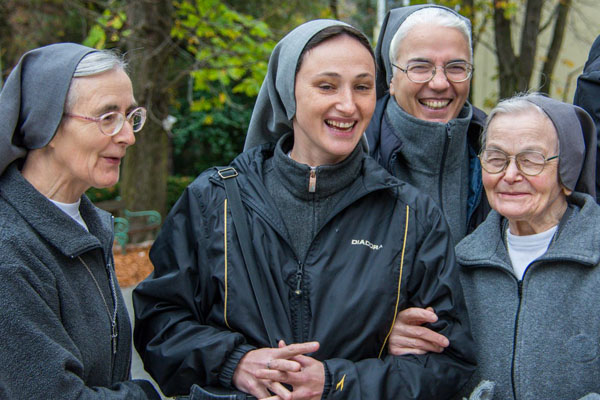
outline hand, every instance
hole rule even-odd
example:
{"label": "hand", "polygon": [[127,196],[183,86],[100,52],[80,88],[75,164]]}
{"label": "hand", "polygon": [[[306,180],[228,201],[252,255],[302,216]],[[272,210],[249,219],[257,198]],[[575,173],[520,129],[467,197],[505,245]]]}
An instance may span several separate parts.
{"label": "hand", "polygon": [[[287,346],[281,340],[279,348],[264,348],[253,350],[245,354],[240,361],[237,366],[233,376],[233,383],[236,388],[252,395],[260,399],[268,398],[272,399],[293,400],[292,393],[288,390],[277,380],[263,379],[258,375],[258,371],[271,370],[275,370],[281,373],[299,372],[303,367],[302,363],[296,360],[295,357],[308,353],[316,352],[319,347],[319,342],[311,342],[294,344]],[[269,390],[277,396],[271,397]]]}
{"label": "hand", "polygon": [[444,336],[425,327],[420,326],[423,324],[436,322],[438,318],[431,306],[426,309],[413,307],[404,310],[399,313],[397,317],[389,340],[388,351],[393,355],[416,354],[425,354],[429,352],[441,353],[445,348],[449,346],[449,340]]}
{"label": "hand", "polygon": [[[297,355],[292,359],[301,365],[300,370],[293,370],[276,368],[278,364],[271,362],[268,369],[262,369],[256,372],[257,377],[270,381],[284,383],[291,385],[293,389],[292,396],[292,400],[317,400],[321,399],[325,381],[325,375],[324,366],[322,362],[311,357],[303,355]],[[284,341],[279,341],[279,348],[291,347],[286,345]],[[272,396],[265,400],[279,400],[283,397],[277,396]]]}

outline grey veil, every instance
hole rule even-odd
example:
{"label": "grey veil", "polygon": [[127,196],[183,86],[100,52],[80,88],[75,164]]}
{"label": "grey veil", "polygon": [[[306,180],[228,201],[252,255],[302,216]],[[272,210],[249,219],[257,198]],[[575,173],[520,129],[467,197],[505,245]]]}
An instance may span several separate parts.
{"label": "grey veil", "polygon": [[329,26],[342,25],[349,26],[341,21],[321,19],[310,21],[299,26],[286,35],[275,47],[269,59],[268,70],[258,95],[251,118],[244,146],[244,150],[266,143],[275,143],[284,133],[293,131],[292,120],[296,111],[296,105],[294,92],[296,68],[301,54],[308,41],[316,34]]}
{"label": "grey veil", "polygon": [[59,125],[63,115],[66,96],[76,67],[82,58],[87,54],[96,50],[88,47],[72,43],[59,43],[32,50],[23,55],[16,67],[12,70],[0,94],[0,176],[8,165],[17,159],[25,156],[28,150],[41,148],[47,145],[53,137]]}
{"label": "grey veil", "polygon": [[542,95],[531,95],[525,97],[526,100],[540,107],[551,120],[557,131],[560,151],[559,164],[559,174],[561,182],[567,189],[590,194],[596,198],[596,162],[597,140],[594,122],[587,112],[580,107],[562,102]]}

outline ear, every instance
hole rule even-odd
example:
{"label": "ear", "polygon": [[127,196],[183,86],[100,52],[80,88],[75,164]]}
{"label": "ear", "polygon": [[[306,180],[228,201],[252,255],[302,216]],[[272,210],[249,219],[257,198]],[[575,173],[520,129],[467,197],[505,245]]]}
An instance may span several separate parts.
{"label": "ear", "polygon": [[566,197],[570,196],[573,192],[573,191],[568,189],[564,186],[562,186],[562,191],[565,195]]}

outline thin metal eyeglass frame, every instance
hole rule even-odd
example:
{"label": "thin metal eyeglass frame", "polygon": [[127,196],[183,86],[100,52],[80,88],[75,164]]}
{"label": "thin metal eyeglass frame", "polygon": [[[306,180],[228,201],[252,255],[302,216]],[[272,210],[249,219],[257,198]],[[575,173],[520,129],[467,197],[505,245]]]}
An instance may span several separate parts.
{"label": "thin metal eyeglass frame", "polygon": [[[518,170],[523,174],[527,176],[535,176],[540,175],[543,171],[547,163],[555,159],[558,159],[559,155],[555,155],[547,158],[540,152],[536,151],[526,151],[518,153],[515,155],[510,156],[506,153],[500,150],[492,150],[504,154],[506,158],[506,161],[503,167],[498,171],[492,172],[485,168],[484,163],[482,159],[483,152],[487,150],[483,150],[478,156],[480,163],[482,167],[487,173],[492,174],[497,174],[501,173],[507,169],[510,164],[512,158],[514,160]],[[538,173],[534,174],[530,174],[523,171],[520,164],[517,160],[517,156],[524,153],[536,153],[540,154],[543,158],[544,162],[541,169]]]}
{"label": "thin metal eyeglass frame", "polygon": [[[146,116],[147,110],[143,107],[136,107],[126,116],[122,113],[117,111],[113,111],[103,114],[98,117],[92,117],[81,115],[69,113],[63,114],[68,117],[75,118],[95,122],[102,133],[110,137],[114,136],[119,133],[122,129],[126,121],[130,123],[132,127],[134,133],[141,131],[146,121]],[[101,124],[103,119],[110,115],[118,115],[119,121],[112,133],[106,133],[102,128]],[[137,111],[142,111],[143,121],[138,129],[135,129],[131,121],[134,115]]]}
{"label": "thin metal eyeglass frame", "polygon": [[[409,80],[414,83],[426,83],[431,81],[435,76],[437,72],[438,66],[431,63],[425,62],[420,62],[416,63],[407,64],[406,68],[403,68],[393,63],[391,65],[406,74]],[[432,66],[432,73],[428,80],[421,81],[416,81],[410,78],[408,71],[408,67],[415,64],[428,64]],[[465,61],[464,62],[455,62],[457,63],[464,64],[468,66],[469,71],[467,76],[465,79],[459,80],[450,79],[446,72],[446,66],[456,63],[453,62],[447,64],[441,67],[444,71],[444,75],[448,81],[455,83],[461,83],[466,81],[470,79],[474,70],[473,65]]]}

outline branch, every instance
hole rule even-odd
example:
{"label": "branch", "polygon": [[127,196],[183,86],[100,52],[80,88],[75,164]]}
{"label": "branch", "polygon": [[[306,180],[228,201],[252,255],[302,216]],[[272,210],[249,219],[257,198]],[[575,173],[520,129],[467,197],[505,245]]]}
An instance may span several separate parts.
{"label": "branch", "polygon": [[569,11],[573,0],[560,0],[557,9],[557,16],[554,28],[551,44],[547,51],[544,64],[543,65],[539,86],[541,92],[550,93],[553,72],[556,65],[564,37]]}

